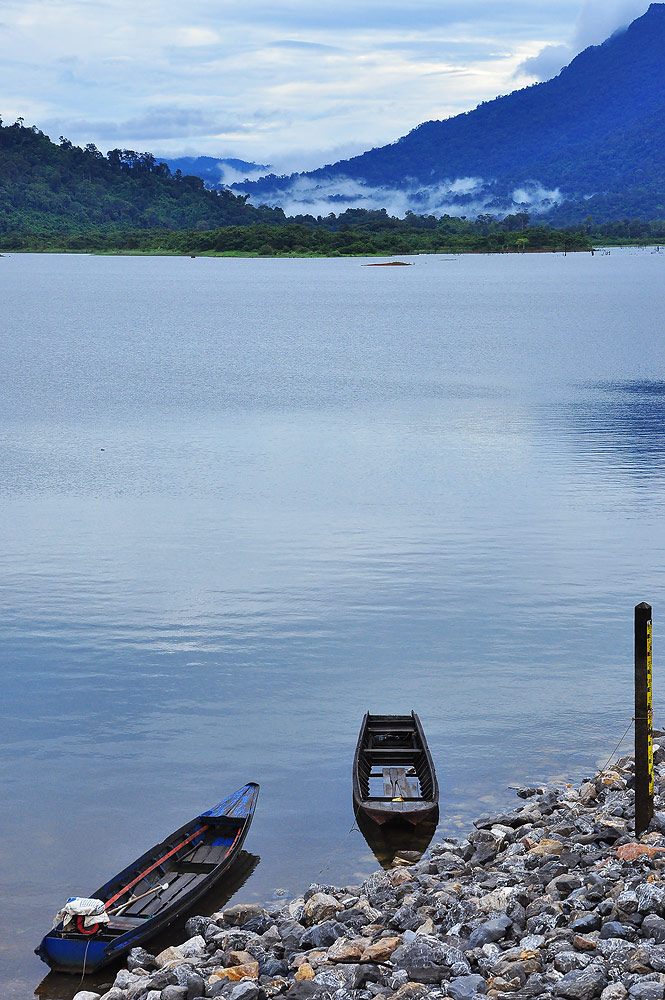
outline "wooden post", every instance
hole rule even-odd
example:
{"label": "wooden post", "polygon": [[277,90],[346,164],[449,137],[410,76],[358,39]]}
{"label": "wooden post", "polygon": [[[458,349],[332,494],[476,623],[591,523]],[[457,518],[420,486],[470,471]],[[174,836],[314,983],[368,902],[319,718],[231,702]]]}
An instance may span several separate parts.
{"label": "wooden post", "polygon": [[647,829],[653,815],[653,793],[654,789],[653,768],[653,740],[652,729],[653,721],[652,698],[652,657],[651,646],[652,624],[652,607],[644,602],[635,607],[635,832],[638,837]]}

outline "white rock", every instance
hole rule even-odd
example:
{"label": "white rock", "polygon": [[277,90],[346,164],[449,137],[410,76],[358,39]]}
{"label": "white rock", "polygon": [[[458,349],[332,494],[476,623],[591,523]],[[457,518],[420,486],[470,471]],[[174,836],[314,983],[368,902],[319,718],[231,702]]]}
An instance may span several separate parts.
{"label": "white rock", "polygon": [[299,919],[294,915],[299,911],[304,911],[305,901],[302,896],[291,901],[288,905],[288,911],[290,916]]}
{"label": "white rock", "polygon": [[128,969],[120,969],[114,981],[114,986],[120,989],[127,990],[138,977],[134,976]]}
{"label": "white rock", "polygon": [[181,953],[182,957],[188,958],[197,957],[205,953],[206,949],[206,943],[204,938],[200,935],[196,935],[189,939],[183,944],[178,946],[178,949]]}
{"label": "white rock", "polygon": [[98,993],[85,990],[79,992],[74,996],[73,1000],[100,1000],[101,995]]}
{"label": "white rock", "polygon": [[478,900],[478,908],[482,913],[504,912],[509,904],[515,892],[514,888],[508,887],[502,887],[489,892]]}

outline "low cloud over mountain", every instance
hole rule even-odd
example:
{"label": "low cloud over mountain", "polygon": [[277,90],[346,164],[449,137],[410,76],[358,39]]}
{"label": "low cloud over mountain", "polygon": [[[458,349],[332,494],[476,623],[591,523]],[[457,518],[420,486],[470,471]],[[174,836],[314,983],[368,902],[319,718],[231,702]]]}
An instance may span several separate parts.
{"label": "low cloud over mountain", "polygon": [[[633,214],[654,218],[665,212],[665,3],[653,3],[645,14],[601,44],[586,49],[553,79],[479,105],[475,110],[443,121],[428,121],[393,143],[309,172],[284,176],[270,175],[233,188],[249,195],[251,203],[279,206],[289,213],[326,214],[350,207],[386,208],[392,213],[447,214],[472,217],[485,212],[501,215],[526,207],[533,213],[574,221],[594,212],[598,218],[615,217],[623,198]],[[578,27],[579,38],[592,36],[605,25],[615,25],[644,3],[639,0],[609,0],[606,11],[594,2],[585,6]]]}

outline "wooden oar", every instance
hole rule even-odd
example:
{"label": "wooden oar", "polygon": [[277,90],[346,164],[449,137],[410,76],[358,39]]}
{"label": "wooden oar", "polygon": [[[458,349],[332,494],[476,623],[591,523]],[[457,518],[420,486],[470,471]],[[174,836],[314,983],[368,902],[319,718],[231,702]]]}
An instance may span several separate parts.
{"label": "wooden oar", "polygon": [[135,902],[140,900],[158,891],[162,891],[169,888],[169,883],[164,883],[155,886],[138,896],[133,896],[126,902],[109,910],[107,910],[108,914],[120,915],[123,911]]}
{"label": "wooden oar", "polygon": [[144,871],[136,877],[122,889],[120,890],[105,903],[105,909],[107,910],[126,892],[133,888],[139,882],[145,877],[180,850],[184,846],[189,843],[199,835],[209,828],[206,824],[195,831],[179,844],[156,861]]}

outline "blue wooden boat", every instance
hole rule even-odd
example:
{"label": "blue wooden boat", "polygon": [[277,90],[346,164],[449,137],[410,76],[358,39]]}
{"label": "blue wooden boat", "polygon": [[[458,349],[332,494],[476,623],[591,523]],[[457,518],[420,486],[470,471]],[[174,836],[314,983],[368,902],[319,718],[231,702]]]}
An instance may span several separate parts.
{"label": "blue wooden boat", "polygon": [[93,898],[103,901],[108,922],[86,926],[81,918],[66,926],[62,921],[44,937],[36,951],[37,955],[55,971],[73,973],[90,973],[120,958],[132,948],[141,945],[182,915],[227,872],[240,852],[254,814],[259,791],[259,784],[248,783],[206,812],[199,815],[153,847],[116,875],[93,894]]}

